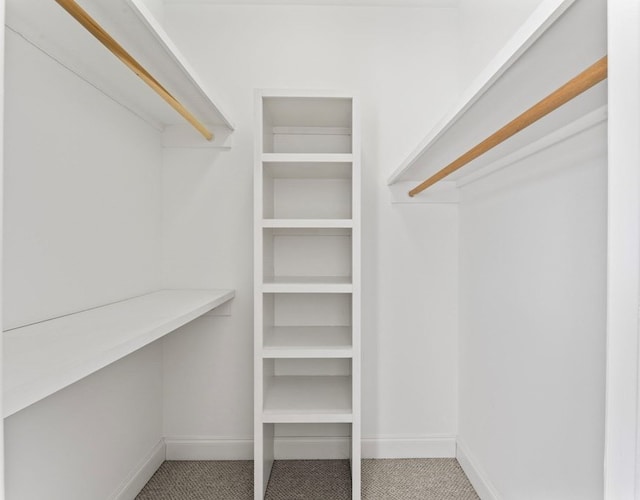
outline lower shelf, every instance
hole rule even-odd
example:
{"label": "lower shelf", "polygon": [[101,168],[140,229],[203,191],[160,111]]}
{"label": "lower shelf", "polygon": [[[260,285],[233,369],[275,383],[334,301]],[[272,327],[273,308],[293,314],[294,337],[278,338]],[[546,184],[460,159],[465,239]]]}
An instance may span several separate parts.
{"label": "lower shelf", "polygon": [[3,332],[3,416],[8,416],[50,395],[158,339],[233,298],[234,290],[163,290],[100,307]]}
{"label": "lower shelf", "polygon": [[263,423],[353,423],[352,402],[352,380],[350,376],[276,376],[269,379],[264,398]]}
{"label": "lower shelf", "polygon": [[263,358],[352,358],[353,351],[351,343],[351,327],[347,326],[280,326],[265,328],[264,339]]}
{"label": "lower shelf", "polygon": [[349,276],[314,276],[304,277],[300,276],[284,277],[279,276],[275,277],[265,277],[262,289],[263,293],[350,293],[353,291],[352,278]]}

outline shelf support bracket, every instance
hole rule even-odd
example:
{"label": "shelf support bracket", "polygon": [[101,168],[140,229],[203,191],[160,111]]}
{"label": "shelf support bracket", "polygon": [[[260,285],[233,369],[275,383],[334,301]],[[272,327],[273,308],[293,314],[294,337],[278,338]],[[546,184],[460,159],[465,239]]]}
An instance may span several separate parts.
{"label": "shelf support bracket", "polygon": [[550,94],[497,131],[426,180],[409,191],[409,196],[413,197],[485,153],[566,103],[607,78],[607,55]]}
{"label": "shelf support bracket", "polygon": [[205,137],[209,141],[214,138],[213,133],[204,125],[188,110],[168,91],[101,26],[74,0],[54,0],[122,62],[149,86],[156,93]]}

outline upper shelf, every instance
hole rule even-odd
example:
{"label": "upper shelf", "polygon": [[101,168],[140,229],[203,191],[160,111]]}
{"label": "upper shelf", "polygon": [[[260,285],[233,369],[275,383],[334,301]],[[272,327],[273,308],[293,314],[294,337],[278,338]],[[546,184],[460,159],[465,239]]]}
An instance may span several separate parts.
{"label": "upper shelf", "polygon": [[[6,23],[9,29],[15,31],[85,80],[132,111],[159,130],[163,130],[167,125],[183,124],[183,118],[150,89],[53,0],[6,0]],[[232,130],[234,126],[228,116],[221,109],[214,94],[196,74],[169,37],[141,0],[79,0],[79,4],[179,101],[202,122],[213,127],[217,126]]]}
{"label": "upper shelf", "polygon": [[165,335],[233,298],[234,290],[163,290],[139,297],[3,332],[3,403],[4,417],[11,415],[133,352]]}
{"label": "upper shelf", "polygon": [[[547,0],[538,8],[465,92],[460,100],[393,173],[388,180],[389,184],[404,181],[421,181],[429,177],[604,56],[607,52],[606,31],[606,0]],[[510,155],[562,128],[573,130],[569,125],[606,104],[606,84],[599,84],[448,177],[448,181],[459,181],[467,175]]]}
{"label": "upper shelf", "polygon": [[[262,149],[266,157],[264,161],[278,161],[277,157],[288,154],[308,157],[307,161],[325,161],[313,159],[313,153],[320,157],[324,153],[333,153],[336,158],[341,152],[345,158],[351,156],[352,148],[353,97],[334,92],[325,92],[320,95],[311,95],[307,92],[292,92],[292,95],[284,95],[277,91],[262,90],[258,95],[261,100],[263,141]],[[351,158],[343,160],[335,159],[330,161],[351,161]],[[281,161],[297,161],[284,159]],[[269,160],[269,154],[273,158]]]}

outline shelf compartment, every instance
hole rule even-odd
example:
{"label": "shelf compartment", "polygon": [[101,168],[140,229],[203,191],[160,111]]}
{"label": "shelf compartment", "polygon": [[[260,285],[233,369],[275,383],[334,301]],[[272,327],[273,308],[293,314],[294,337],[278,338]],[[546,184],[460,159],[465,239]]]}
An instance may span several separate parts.
{"label": "shelf compartment", "polygon": [[[6,5],[6,23],[10,28],[94,86],[144,119],[160,131],[167,125],[181,125],[184,121],[171,107],[145,85],[132,71],[127,68],[58,5],[54,2],[42,2],[38,0],[7,0]],[[136,59],[179,101],[207,125],[224,127],[233,131],[233,123],[220,106],[217,98],[196,73],[146,6],[143,0],[84,0],[81,5],[102,26]]]}
{"label": "shelf compartment", "polygon": [[352,153],[352,98],[335,96],[319,97],[305,97],[263,96],[263,151],[267,153],[300,153],[304,152],[321,153]]}
{"label": "shelf compartment", "polygon": [[263,233],[263,254],[264,284],[297,284],[309,282],[319,284],[351,284],[352,261],[351,228],[264,228]]}
{"label": "shelf compartment", "polygon": [[[338,293],[321,293],[317,294],[309,293],[300,294],[278,293],[267,293],[262,296],[263,322],[263,329],[265,333],[264,346],[268,344],[268,336],[275,329],[291,327],[297,329],[308,328],[342,329],[343,333],[351,330],[352,318],[352,303],[353,299],[350,294]],[[317,345],[328,345],[328,341],[319,341]],[[350,339],[348,344],[338,344],[336,339],[336,345],[350,345]],[[310,330],[304,333],[314,333]],[[268,345],[276,345],[276,342]]]}
{"label": "shelf compartment", "polygon": [[162,290],[135,298],[3,332],[4,356],[3,383],[4,417],[11,415],[139,349],[235,297],[233,290]]}
{"label": "shelf compartment", "polygon": [[352,406],[352,382],[350,376],[274,376],[269,381],[264,400],[263,423],[349,423],[353,421]]}
{"label": "shelf compartment", "polygon": [[274,326],[265,328],[263,358],[350,358],[353,354],[351,335],[351,326]]}
{"label": "shelf compartment", "polygon": [[293,162],[289,163],[275,162],[263,164],[263,218],[268,219],[350,219],[352,215],[352,164],[343,162],[331,163],[311,162],[307,163]]}
{"label": "shelf compartment", "polygon": [[[348,423],[286,423],[282,424],[263,424],[267,425],[273,425],[274,443],[274,455],[276,460],[296,460],[349,459],[351,455],[350,451],[352,432],[352,424]],[[305,442],[305,446],[300,446],[300,438]]]}

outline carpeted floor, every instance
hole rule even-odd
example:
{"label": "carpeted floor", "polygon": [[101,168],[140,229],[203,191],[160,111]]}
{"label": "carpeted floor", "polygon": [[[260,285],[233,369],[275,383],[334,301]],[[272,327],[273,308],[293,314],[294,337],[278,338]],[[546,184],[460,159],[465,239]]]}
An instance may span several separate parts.
{"label": "carpeted floor", "polygon": [[[391,460],[362,460],[362,500],[480,500],[455,459],[395,459]],[[135,500],[253,500],[252,478],[253,474],[253,465],[251,461],[167,461],[160,467]],[[266,500],[350,500],[350,480],[349,463],[345,460],[291,460],[293,461],[275,461],[266,495]]]}

